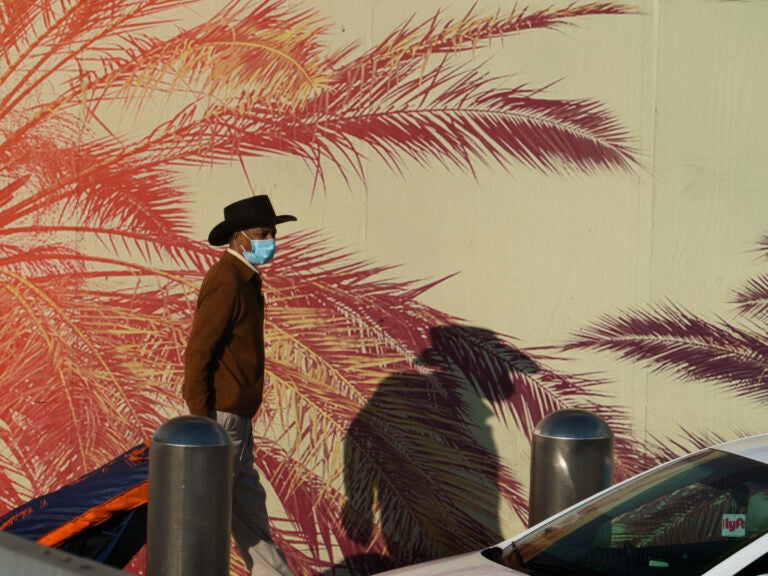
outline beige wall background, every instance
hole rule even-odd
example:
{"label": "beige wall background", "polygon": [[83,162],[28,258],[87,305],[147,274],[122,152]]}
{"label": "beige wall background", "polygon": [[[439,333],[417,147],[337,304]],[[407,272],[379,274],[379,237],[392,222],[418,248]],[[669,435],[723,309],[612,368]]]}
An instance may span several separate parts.
{"label": "beige wall background", "polygon": [[[436,162],[425,168],[406,163],[403,177],[394,174],[373,155],[366,166],[367,180],[345,182],[329,166],[326,187],[312,192],[314,174],[297,160],[269,157],[247,164],[256,193],[270,193],[279,209],[299,215],[295,229],[322,229],[335,245],[345,246],[365,260],[400,266],[391,275],[408,280],[448,278],[422,296],[424,303],[466,319],[468,323],[517,337],[525,348],[562,344],[574,332],[605,313],[671,300],[708,319],[733,318],[732,291],[766,268],[754,248],[766,229],[768,162],[766,95],[768,87],[768,3],[690,0],[639,3],[637,15],[585,18],[559,31],[535,31],[478,47],[472,58],[511,85],[551,86],[546,92],[554,97],[597,99],[606,104],[631,134],[644,167],[634,175],[605,172],[567,176],[543,175],[518,165],[506,172],[496,166],[478,166],[476,177],[445,169]],[[683,430],[732,437],[740,433],[764,431],[761,405],[726,392],[678,381],[599,354],[579,354],[557,364],[569,373],[596,372],[608,379],[617,404],[630,412],[637,439],[680,437]],[[408,18],[426,19],[441,11],[445,17],[460,17],[471,7],[469,2],[356,1],[352,10],[348,2],[325,0],[314,5],[332,23],[333,43],[361,42],[361,49],[371,46]],[[249,190],[239,167],[195,170],[189,185],[199,191],[194,206],[200,238],[217,222],[220,208]],[[498,429],[495,439],[503,456],[519,471],[528,465],[528,445]],[[512,10],[517,3],[481,1],[475,7],[479,13]],[[512,530],[518,520],[508,518]]]}

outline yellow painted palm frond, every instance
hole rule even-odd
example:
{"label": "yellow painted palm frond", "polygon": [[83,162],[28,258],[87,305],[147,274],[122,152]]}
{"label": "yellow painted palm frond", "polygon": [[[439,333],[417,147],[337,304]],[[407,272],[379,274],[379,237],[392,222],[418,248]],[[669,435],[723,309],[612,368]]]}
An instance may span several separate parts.
{"label": "yellow painted palm frond", "polygon": [[231,107],[244,109],[251,101],[279,109],[292,106],[313,94],[329,81],[328,57],[320,40],[325,32],[324,24],[313,10],[287,8],[284,1],[263,2],[252,8],[242,1],[232,1],[217,14],[200,25],[180,31],[170,38],[131,37],[130,57],[117,64],[113,62],[109,71],[102,76],[92,78],[87,87],[89,97],[96,100],[119,99],[125,103],[137,98],[141,101],[161,95],[178,97],[181,102],[201,102],[203,107]]}

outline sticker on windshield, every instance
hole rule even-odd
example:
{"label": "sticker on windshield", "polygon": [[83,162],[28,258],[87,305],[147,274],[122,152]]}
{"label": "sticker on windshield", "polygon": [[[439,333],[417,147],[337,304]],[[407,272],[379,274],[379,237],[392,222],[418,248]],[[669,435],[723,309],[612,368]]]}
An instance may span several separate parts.
{"label": "sticker on windshield", "polygon": [[721,527],[721,533],[722,537],[731,538],[744,537],[746,534],[746,515],[742,514],[724,514],[722,518]]}

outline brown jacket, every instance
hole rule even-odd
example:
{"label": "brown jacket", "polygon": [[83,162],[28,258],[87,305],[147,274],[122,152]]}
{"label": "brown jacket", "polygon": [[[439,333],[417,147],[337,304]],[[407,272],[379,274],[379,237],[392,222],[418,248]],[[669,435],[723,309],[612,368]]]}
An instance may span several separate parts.
{"label": "brown jacket", "polygon": [[254,416],[262,401],[264,377],[264,301],[261,291],[261,277],[231,253],[226,252],[210,269],[203,280],[197,302],[197,309],[185,354],[185,372],[182,393],[192,415],[207,416],[211,409],[250,417]]}

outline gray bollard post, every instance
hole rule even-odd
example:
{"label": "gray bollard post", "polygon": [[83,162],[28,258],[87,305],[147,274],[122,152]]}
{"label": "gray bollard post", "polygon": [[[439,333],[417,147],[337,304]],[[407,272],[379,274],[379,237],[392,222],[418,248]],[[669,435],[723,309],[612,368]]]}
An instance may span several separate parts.
{"label": "gray bollard post", "polygon": [[160,426],[151,439],[149,473],[147,564],[147,576],[228,576],[232,505],[232,442],[226,431],[213,419],[195,416],[182,416],[173,419]]}
{"label": "gray bollard post", "polygon": [[608,425],[599,417],[585,410],[567,409],[551,413],[541,420],[533,431],[530,483],[529,527],[610,486],[612,482],[614,436]]}

